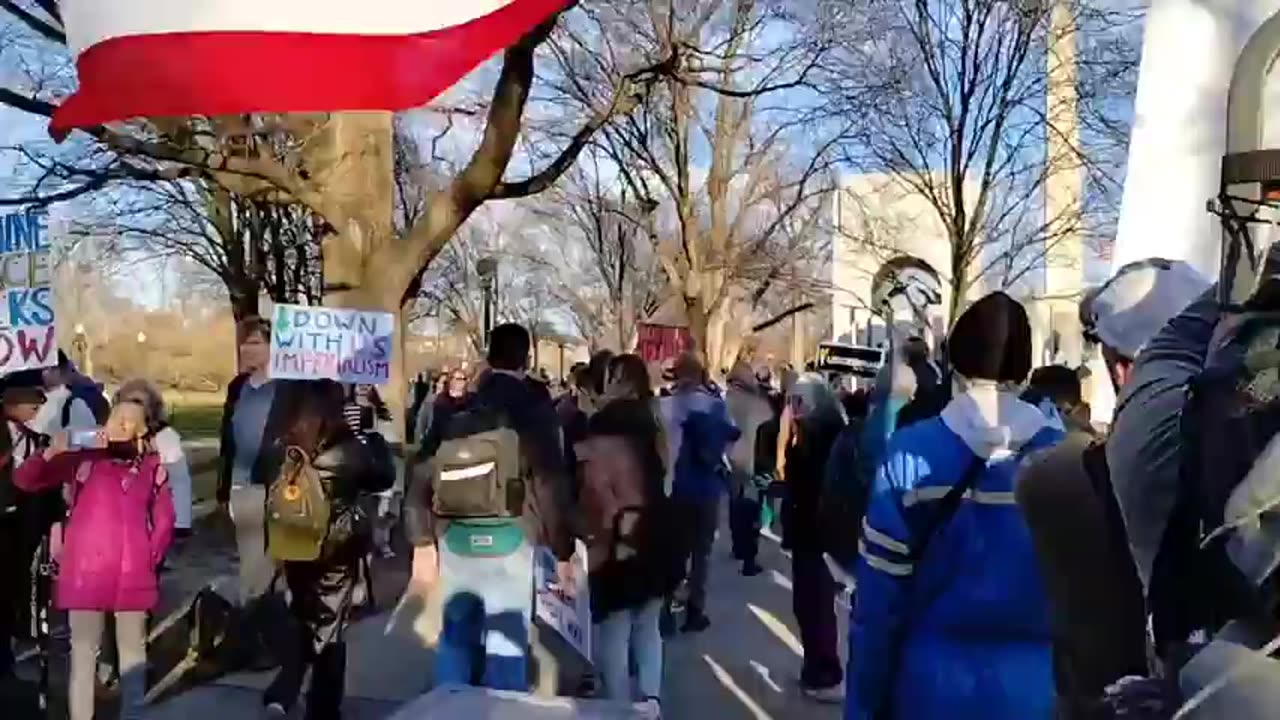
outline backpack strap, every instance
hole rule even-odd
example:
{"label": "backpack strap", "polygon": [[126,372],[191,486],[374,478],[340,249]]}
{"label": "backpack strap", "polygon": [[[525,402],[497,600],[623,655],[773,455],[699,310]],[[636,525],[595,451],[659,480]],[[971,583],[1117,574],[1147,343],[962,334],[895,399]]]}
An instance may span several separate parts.
{"label": "backpack strap", "polygon": [[987,467],[986,459],[975,455],[965,472],[958,481],[937,504],[935,511],[931,514],[908,555],[912,564],[918,563],[925,553],[932,539],[948,522],[958,509],[963,497],[976,487],[978,481]]}

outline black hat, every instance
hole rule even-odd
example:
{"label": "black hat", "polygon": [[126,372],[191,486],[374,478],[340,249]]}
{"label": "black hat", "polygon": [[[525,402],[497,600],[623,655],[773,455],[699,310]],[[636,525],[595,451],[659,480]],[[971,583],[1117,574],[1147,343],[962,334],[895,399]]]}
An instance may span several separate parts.
{"label": "black hat", "polygon": [[42,405],[46,400],[46,396],[42,388],[30,386],[17,386],[6,388],[3,392],[2,400],[4,405],[8,406],[21,405]]}
{"label": "black hat", "polygon": [[1031,329],[1026,311],[1018,302],[1003,292],[994,292],[973,303],[958,319],[948,341],[948,353],[951,364],[955,371],[966,378],[1019,383],[1025,380],[1031,368]]}

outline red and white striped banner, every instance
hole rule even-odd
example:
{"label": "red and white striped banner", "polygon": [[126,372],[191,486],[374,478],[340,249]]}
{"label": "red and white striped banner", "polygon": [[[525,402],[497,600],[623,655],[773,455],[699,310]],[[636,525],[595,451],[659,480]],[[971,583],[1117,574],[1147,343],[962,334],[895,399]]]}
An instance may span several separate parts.
{"label": "red and white striped banner", "polygon": [[571,0],[62,0],[60,7],[79,74],[80,90],[65,102],[52,120],[55,131],[142,116],[222,115],[255,112],[317,112],[347,110],[397,110],[423,105],[451,87],[471,70],[568,5]]}

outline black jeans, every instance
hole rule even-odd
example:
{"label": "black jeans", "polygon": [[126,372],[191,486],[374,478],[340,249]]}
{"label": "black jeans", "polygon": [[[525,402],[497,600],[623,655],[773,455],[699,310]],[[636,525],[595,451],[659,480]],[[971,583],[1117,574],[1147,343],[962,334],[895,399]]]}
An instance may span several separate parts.
{"label": "black jeans", "polygon": [[688,607],[690,614],[697,615],[705,611],[710,558],[719,521],[720,498],[716,497],[708,500],[689,501],[677,499],[673,505],[676,524],[682,537],[681,562],[687,564],[689,596]]}
{"label": "black jeans", "polygon": [[836,584],[832,578],[820,550],[796,548],[792,551],[793,609],[799,626],[803,651],[801,682],[806,687],[818,689],[832,687],[844,680],[838,647],[838,626],[835,612]]}
{"label": "black jeans", "polygon": [[290,609],[294,619],[293,638],[281,648],[281,670],[265,693],[265,703],[278,703],[288,710],[296,703],[307,668],[312,670],[306,712],[307,720],[338,720],[344,695],[345,661],[346,654],[343,637],[349,618],[355,584],[358,579],[359,556],[343,552],[341,557],[313,562],[286,563],[283,572],[292,597]]}
{"label": "black jeans", "polygon": [[28,602],[27,569],[23,567],[23,553],[19,551],[22,541],[21,523],[17,511],[0,514],[0,589],[0,632],[0,677],[4,676],[12,667],[14,659],[11,647],[11,639],[19,633],[20,618],[24,615],[23,609]]}
{"label": "black jeans", "polygon": [[754,563],[757,559],[760,531],[761,505],[759,500],[738,494],[731,500],[729,517],[734,557],[745,563]]}

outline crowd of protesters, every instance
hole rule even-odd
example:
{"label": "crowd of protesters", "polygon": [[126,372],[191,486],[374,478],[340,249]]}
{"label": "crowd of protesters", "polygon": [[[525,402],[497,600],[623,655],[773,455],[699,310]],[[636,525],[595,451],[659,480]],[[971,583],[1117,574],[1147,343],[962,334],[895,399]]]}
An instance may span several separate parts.
{"label": "crowd of protesters", "polygon": [[[1188,481],[1183,416],[1190,388],[1200,388],[1223,308],[1209,282],[1185,264],[1152,259],[1124,267],[1080,306],[1087,339],[1099,346],[1120,403],[1110,423],[1093,421],[1082,369],[1033,366],[1032,331],[1026,310],[1010,296],[996,292],[972,303],[955,322],[940,355],[917,337],[903,342],[868,388],[853,389],[817,372],[779,374],[738,360],[718,385],[697,356],[684,353],[662,371],[632,354],[597,353],[557,389],[529,368],[531,336],[517,324],[494,328],[484,362],[416,382],[406,423],[412,455],[398,485],[389,412],[373,387],[272,380],[266,372],[269,324],[253,319],[241,327],[240,374],[228,389],[222,426],[217,499],[234,523],[239,562],[240,639],[261,666],[280,668],[262,700],[266,713],[291,714],[308,673],[307,718],[339,718],[345,669],[344,632],[372,555],[394,556],[391,528],[403,519],[415,578],[438,591],[443,609],[434,681],[526,691],[539,549],[550,550],[560,590],[577,588],[574,549],[581,542],[589,571],[594,695],[661,708],[664,643],[711,627],[716,587],[709,580],[713,546],[725,517],[741,575],[760,575],[762,530],[777,520],[790,562],[793,607],[800,638],[799,689],[815,702],[842,703],[848,720],[1169,718],[1192,691],[1209,684],[1238,718],[1266,717],[1267,684],[1223,681],[1233,657],[1266,643],[1240,629],[1205,645],[1226,622],[1246,615],[1249,588],[1222,584],[1221,599],[1206,591],[1201,545],[1205,535]],[[71,720],[89,720],[104,632],[115,651],[124,717],[139,717],[145,686],[147,613],[157,604],[160,566],[172,540],[191,532],[190,472],[158,391],[143,379],[121,384],[111,403],[64,358],[54,369],[5,380],[0,526],[6,588],[0,607],[0,673],[13,672],[15,640],[32,637],[31,588],[41,552],[55,552],[60,566],[49,600],[71,640]],[[313,559],[284,557],[269,536],[272,490],[302,462],[318,480],[327,500],[323,547]],[[1268,579],[1280,554],[1256,531],[1227,547],[1226,556],[1257,578]],[[853,590],[845,653],[838,630],[842,586]],[[1251,527],[1234,493],[1224,532]],[[492,453],[488,462],[458,465],[475,451]],[[276,617],[286,592],[291,623]]]}

